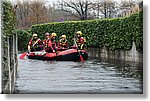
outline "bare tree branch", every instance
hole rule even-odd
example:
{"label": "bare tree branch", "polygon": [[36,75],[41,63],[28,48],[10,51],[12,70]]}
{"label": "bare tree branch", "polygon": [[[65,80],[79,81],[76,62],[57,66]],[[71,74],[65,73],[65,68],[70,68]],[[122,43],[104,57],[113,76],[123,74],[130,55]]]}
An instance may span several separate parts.
{"label": "bare tree branch", "polygon": [[62,7],[66,9],[62,9],[65,11],[67,10],[67,12],[73,15],[74,15],[78,16],[76,14],[80,15],[77,17],[81,20],[84,20],[88,18],[87,14],[90,10],[91,9],[90,5],[93,4],[91,2],[87,0],[85,1],[79,0],[75,2],[76,1],[69,0],[71,1],[63,1],[59,4],[64,6]]}
{"label": "bare tree branch", "polygon": [[80,17],[78,16],[71,11],[63,9],[64,11],[69,13],[76,17]]}

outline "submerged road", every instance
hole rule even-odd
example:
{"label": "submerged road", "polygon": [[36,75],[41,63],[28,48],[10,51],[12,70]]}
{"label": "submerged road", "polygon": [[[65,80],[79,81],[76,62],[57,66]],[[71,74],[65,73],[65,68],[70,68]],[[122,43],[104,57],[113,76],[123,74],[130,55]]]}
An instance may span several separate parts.
{"label": "submerged road", "polygon": [[15,88],[16,92],[15,93],[64,93],[78,93],[76,94],[83,93],[142,93],[142,63],[141,65],[137,64],[126,63],[106,61],[104,62],[97,59],[92,59],[88,60],[83,63],[79,62],[55,61],[50,61],[32,60],[28,59],[22,60],[19,59],[18,77],[17,78]]}

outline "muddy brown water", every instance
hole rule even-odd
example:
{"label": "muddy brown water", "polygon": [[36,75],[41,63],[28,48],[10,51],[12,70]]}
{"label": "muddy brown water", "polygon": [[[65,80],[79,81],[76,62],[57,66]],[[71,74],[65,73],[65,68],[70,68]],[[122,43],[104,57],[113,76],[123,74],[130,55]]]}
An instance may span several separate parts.
{"label": "muddy brown water", "polygon": [[18,74],[15,87],[15,93],[42,93],[40,94],[49,93],[78,93],[76,94],[85,93],[101,93],[99,94],[108,93],[141,93],[143,92],[142,87],[143,89],[142,74],[142,68],[143,70],[142,64],[132,63],[119,62],[109,61],[104,61],[97,59],[91,59],[93,58],[89,59],[83,63],[79,62],[59,61],[49,61],[33,60],[27,59],[23,60],[19,60]]}

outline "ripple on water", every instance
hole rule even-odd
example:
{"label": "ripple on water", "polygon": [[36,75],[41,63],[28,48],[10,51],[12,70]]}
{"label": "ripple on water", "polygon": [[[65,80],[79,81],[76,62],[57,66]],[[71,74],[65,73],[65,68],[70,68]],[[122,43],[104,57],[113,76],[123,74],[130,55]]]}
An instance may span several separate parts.
{"label": "ripple on water", "polygon": [[83,63],[78,62],[58,61],[47,61],[31,60],[27,59],[25,60],[19,60],[18,77],[16,81],[16,93],[142,93],[142,69],[135,65],[126,64],[122,64],[121,66],[117,64],[108,62],[104,62],[97,60],[88,60]]}

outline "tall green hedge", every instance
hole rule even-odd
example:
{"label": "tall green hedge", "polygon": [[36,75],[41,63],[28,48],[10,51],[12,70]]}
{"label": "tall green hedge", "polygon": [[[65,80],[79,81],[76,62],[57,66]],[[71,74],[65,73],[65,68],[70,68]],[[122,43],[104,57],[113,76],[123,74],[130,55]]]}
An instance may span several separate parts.
{"label": "tall green hedge", "polygon": [[27,49],[28,42],[32,36],[31,31],[32,30],[23,30],[17,29],[16,28],[15,33],[17,33],[18,37],[18,50],[21,51],[26,51]]}
{"label": "tall green hedge", "polygon": [[80,30],[81,31],[84,33],[84,36],[87,40],[87,44],[85,44],[89,47],[101,47],[105,46],[113,50],[116,49],[122,49],[126,50],[131,49],[133,40],[136,44],[137,50],[138,50],[142,51],[143,43],[143,34],[142,30],[143,18],[143,12],[142,12],[131,15],[130,17],[118,18],[109,19],[97,20],[78,21],[74,21],[58,22],[43,24],[33,25],[30,32],[39,34],[40,38],[44,39],[44,33],[47,32],[51,33],[54,32],[58,34],[58,38],[59,37],[63,34],[66,34],[70,44],[74,44],[73,43],[72,39],[76,31]]}
{"label": "tall green hedge", "polygon": [[15,18],[13,10],[13,6],[12,6],[11,2],[6,0],[6,1],[3,0],[2,3],[2,16],[3,14],[2,18],[3,34],[4,36],[8,36],[13,34],[13,31],[15,27]]}

